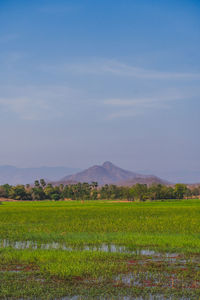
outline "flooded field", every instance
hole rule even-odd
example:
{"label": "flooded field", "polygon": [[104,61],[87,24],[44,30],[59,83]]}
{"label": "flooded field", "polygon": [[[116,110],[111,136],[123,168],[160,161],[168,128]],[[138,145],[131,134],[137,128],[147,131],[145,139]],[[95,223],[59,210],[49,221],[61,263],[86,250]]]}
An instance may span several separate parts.
{"label": "flooded field", "polygon": [[73,247],[66,244],[55,242],[49,243],[45,243],[47,244],[30,241],[10,241],[6,239],[2,240],[0,240],[0,248],[26,249],[57,249],[69,251],[78,250],[99,251],[114,253],[118,252],[119,253],[128,253],[136,255],[144,255],[148,256],[151,255],[157,257],[164,255],[167,258],[173,258],[178,256],[178,254],[176,253],[166,253],[162,254],[162,253],[147,249],[139,249],[129,250],[131,249],[125,246],[121,246],[112,244],[108,245],[104,244],[96,246],[91,245],[91,246],[88,245],[76,247],[75,246]]}
{"label": "flooded field", "polygon": [[200,295],[200,219],[200,204],[196,201],[186,201],[163,203],[146,203],[140,204],[95,202],[91,201],[83,204],[79,202],[69,203],[50,203],[46,202],[38,203],[7,203],[0,206],[0,299],[111,299],[198,299]]}

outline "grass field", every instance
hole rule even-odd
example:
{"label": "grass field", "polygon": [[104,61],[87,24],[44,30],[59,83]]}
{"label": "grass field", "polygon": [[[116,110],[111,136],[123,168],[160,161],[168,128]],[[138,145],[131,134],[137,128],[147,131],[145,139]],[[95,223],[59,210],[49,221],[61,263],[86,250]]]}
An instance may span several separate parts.
{"label": "grass field", "polygon": [[135,297],[141,295],[148,300],[149,295],[171,295],[175,298],[186,297],[197,299],[200,295],[200,200],[184,200],[180,201],[135,203],[113,203],[108,201],[62,202],[45,201],[41,202],[6,202],[0,205],[0,298],[5,299],[9,298],[13,299],[18,298],[60,299],[64,297],[78,295],[76,299],[108,299],[112,298],[123,299],[123,296]]}

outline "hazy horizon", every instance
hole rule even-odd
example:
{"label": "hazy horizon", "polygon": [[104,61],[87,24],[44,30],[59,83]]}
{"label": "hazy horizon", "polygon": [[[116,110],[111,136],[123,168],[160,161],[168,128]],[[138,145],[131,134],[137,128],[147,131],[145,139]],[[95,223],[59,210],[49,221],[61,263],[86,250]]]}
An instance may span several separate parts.
{"label": "hazy horizon", "polygon": [[101,164],[105,161],[110,161],[122,168],[136,172],[156,175],[169,180],[173,178],[183,178],[189,182],[200,182],[200,141],[199,137],[200,85],[200,1],[169,1],[165,2],[156,0],[114,1],[76,0],[72,1],[62,0],[28,1],[1,0],[0,5],[0,122],[1,133],[0,165],[13,165],[19,167],[62,166],[84,169],[96,164]]}
{"label": "hazy horizon", "polygon": [[[155,172],[150,171],[152,170],[138,169],[133,169],[125,168],[126,170],[134,172],[143,175],[152,175],[160,177],[160,178],[168,181],[171,183],[186,183],[191,184],[200,183],[199,179],[200,177],[200,172],[196,171],[178,170],[179,171],[174,170],[168,171],[170,172],[162,171],[162,170]],[[59,172],[53,175],[54,176],[52,177],[57,176],[54,178],[56,179],[52,178],[52,180],[57,180],[62,179],[62,177],[80,172],[93,166],[94,165],[89,165],[84,168],[85,169],[77,168],[73,168],[73,166],[62,166],[64,165],[58,166],[33,166],[19,167],[11,165],[0,165],[0,172],[4,166],[7,172],[9,168],[15,168],[20,170],[43,169],[52,169],[51,171],[54,169],[60,169],[64,170],[60,173],[59,177]],[[34,179],[42,177],[44,177],[43,172],[40,176],[38,172],[38,176],[34,177]],[[124,168],[123,166],[117,165],[114,162],[114,165],[123,169],[125,169]],[[101,165],[104,163],[99,163],[101,164],[94,164],[97,165]],[[18,183],[22,183],[24,182],[18,181]],[[62,173],[65,171],[66,169],[66,173]],[[14,177],[16,176],[13,173]],[[48,179],[48,175],[46,175],[47,177]],[[5,182],[6,184],[6,179]]]}

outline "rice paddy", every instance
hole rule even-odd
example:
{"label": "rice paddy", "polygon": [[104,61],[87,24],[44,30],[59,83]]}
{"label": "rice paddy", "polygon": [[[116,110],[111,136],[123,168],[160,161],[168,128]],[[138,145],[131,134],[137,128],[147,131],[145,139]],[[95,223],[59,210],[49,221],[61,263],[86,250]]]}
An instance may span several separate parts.
{"label": "rice paddy", "polygon": [[200,200],[182,200],[176,201],[136,203],[132,202],[123,203],[104,201],[87,201],[55,202],[51,201],[33,202],[4,202],[0,207],[0,299],[127,299],[194,299],[200,298]]}

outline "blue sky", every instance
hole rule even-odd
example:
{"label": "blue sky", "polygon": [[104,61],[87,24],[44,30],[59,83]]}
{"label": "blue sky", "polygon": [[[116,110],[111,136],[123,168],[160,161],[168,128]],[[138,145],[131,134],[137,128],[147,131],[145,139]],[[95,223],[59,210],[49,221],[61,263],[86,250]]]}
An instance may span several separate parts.
{"label": "blue sky", "polygon": [[125,0],[45,1],[0,0],[0,129],[1,133],[0,164],[10,164],[23,167],[44,165],[53,166],[60,165],[83,168],[108,160],[130,170],[156,174],[170,179],[184,173],[190,179],[191,174],[198,174],[193,180],[200,180],[200,142],[199,135],[200,123],[199,119],[200,107],[200,1]]}

